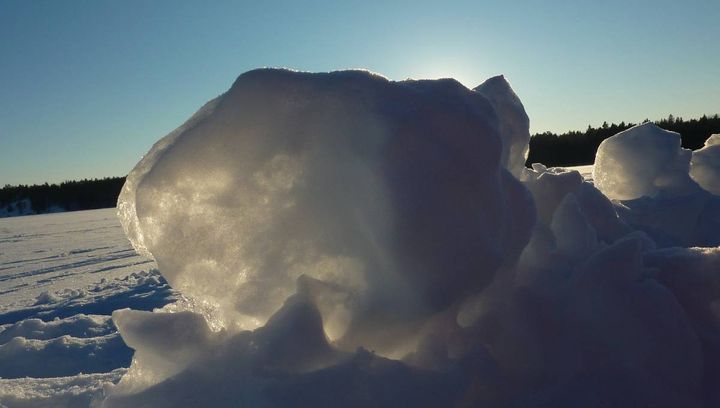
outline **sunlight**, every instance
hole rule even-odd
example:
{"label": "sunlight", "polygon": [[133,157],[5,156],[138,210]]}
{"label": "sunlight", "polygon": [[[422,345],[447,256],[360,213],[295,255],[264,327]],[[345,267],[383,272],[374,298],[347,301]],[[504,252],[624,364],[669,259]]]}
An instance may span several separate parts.
{"label": "sunlight", "polygon": [[471,89],[481,84],[484,80],[493,75],[488,75],[485,71],[470,63],[443,58],[441,58],[431,61],[424,61],[423,63],[411,64],[408,68],[407,72],[409,72],[408,79],[432,79],[451,78],[455,79],[466,87]]}

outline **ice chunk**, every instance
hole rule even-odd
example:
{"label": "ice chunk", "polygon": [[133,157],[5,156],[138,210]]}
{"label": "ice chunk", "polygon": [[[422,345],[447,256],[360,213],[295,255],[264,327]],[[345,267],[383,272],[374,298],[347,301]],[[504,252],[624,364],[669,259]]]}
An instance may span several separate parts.
{"label": "ice chunk", "polygon": [[584,180],[579,172],[562,168],[547,168],[540,164],[534,163],[532,169],[524,169],[521,179],[533,196],[537,210],[539,224],[548,228],[558,207],[568,194],[574,195],[584,215],[598,235],[598,239],[608,244],[631,231],[619,218],[612,203],[592,184]]}
{"label": "ice chunk", "polygon": [[473,89],[486,97],[494,107],[500,120],[500,133],[503,143],[501,162],[514,176],[519,177],[523,170],[528,156],[530,135],[529,128],[529,119],[522,103],[503,75],[493,77]]}
{"label": "ice chunk", "polygon": [[705,144],[703,148],[692,152],[692,156],[690,170],[690,176],[704,189],[716,195],[720,195],[720,134],[712,134]]}
{"label": "ice chunk", "polygon": [[[650,123],[644,123],[603,141],[598,150],[594,170],[595,185],[606,195],[616,201],[616,209],[621,219],[631,227],[645,232],[662,247],[677,246],[720,246],[720,200],[703,190],[689,177],[691,151],[680,148],[680,134],[665,131]],[[711,155],[714,143],[712,139],[704,150],[708,155],[699,152],[692,155],[697,158],[696,176],[709,187],[714,179],[708,159]]]}
{"label": "ice chunk", "polygon": [[692,151],[681,148],[680,134],[662,129],[652,123],[648,122],[619,133],[603,141],[598,149],[593,170],[593,179],[596,187],[608,197],[615,200],[627,200],[639,198],[643,196],[654,197],[660,195],[683,195],[697,190],[697,186],[688,175]]}
{"label": "ice chunk", "polygon": [[[500,264],[510,260],[509,248],[523,248],[534,220],[531,200],[508,200],[514,190],[525,191],[500,165],[502,142],[495,109],[486,98],[453,80],[392,82],[363,70],[317,74],[265,69],[242,74],[229,91],[208,104],[183,126],[158,142],[129,175],[118,203],[119,216],[135,248],[152,255],[172,287],[221,309],[222,325],[251,329],[263,324],[294,291],[297,278],[305,274],[353,295],[352,313],[374,313],[368,304],[395,304],[391,310],[401,314],[440,309],[487,284]],[[517,99],[506,84],[493,94],[501,107]]]}

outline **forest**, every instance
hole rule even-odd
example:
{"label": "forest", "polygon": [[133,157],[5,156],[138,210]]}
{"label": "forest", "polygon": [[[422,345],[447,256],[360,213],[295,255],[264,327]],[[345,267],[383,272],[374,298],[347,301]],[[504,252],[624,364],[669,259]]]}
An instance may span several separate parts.
{"label": "forest", "polygon": [[[609,124],[606,122],[597,128],[590,126],[584,131],[571,131],[561,134],[547,132],[531,135],[529,156],[526,163],[528,166],[533,163],[542,163],[549,167],[585,165],[593,163],[598,147],[603,140],[636,125],[632,123]],[[697,119],[684,120],[683,118],[670,115],[664,119],[653,121],[656,125],[664,129],[676,132],[681,134],[683,148],[695,150],[701,148],[706,140],[711,134],[720,133],[720,117],[716,114],[712,116],[704,115]],[[642,123],[650,120],[646,119]]]}
{"label": "forest", "polygon": [[[35,214],[58,211],[72,211],[114,207],[126,177],[108,177],[100,179],[86,179],[78,181],[66,181],[59,184],[23,185],[6,185],[0,189],[0,216],[4,213]],[[617,133],[628,129],[636,124],[622,122],[618,124],[605,122],[598,128],[590,126],[584,131],[572,131],[561,134],[546,132],[532,135],[530,142],[530,151],[527,164],[542,163],[548,166],[571,166],[592,164],[599,144],[605,139]],[[683,147],[694,150],[702,147],[705,141],[711,134],[720,133],[720,117],[716,114],[712,116],[705,115],[697,119],[686,120],[671,115],[665,119],[654,121],[659,127],[681,133]]]}
{"label": "forest", "polygon": [[85,210],[102,208],[115,207],[119,193],[126,177],[109,177],[100,179],[86,179],[78,181],[66,181],[59,184],[23,185],[6,185],[0,189],[0,208],[8,212],[18,212],[22,214]]}

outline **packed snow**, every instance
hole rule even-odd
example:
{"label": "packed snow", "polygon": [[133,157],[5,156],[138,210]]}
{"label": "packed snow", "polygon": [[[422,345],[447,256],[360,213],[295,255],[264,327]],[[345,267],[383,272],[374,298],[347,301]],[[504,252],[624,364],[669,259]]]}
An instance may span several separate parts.
{"label": "packed snow", "polygon": [[[696,153],[681,149],[678,135],[644,123],[603,142],[593,168],[524,168],[530,125],[521,101],[503,77],[493,77],[472,91],[451,79],[395,82],[362,70],[315,74],[262,68],[241,75],[227,92],[207,104],[176,131],[159,140],[127,177],[117,211],[135,254],[109,218],[75,222],[114,228],[114,239],[99,231],[97,239],[73,243],[72,221],[60,228],[66,232],[31,243],[33,223],[1,224],[3,238],[21,243],[1,257],[12,278],[0,282],[10,297],[0,305],[0,372],[0,405],[8,406],[177,407],[393,406],[581,407],[714,407],[720,405],[720,308],[720,205],[714,187],[715,137]],[[37,221],[36,229],[42,237],[46,222]],[[42,244],[47,254],[31,252]]]}

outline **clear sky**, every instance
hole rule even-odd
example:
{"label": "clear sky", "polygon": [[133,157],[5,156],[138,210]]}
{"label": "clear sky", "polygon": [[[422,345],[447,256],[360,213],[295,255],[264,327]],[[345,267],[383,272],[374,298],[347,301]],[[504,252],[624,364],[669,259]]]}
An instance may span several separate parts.
{"label": "clear sky", "polygon": [[532,132],[584,129],[589,124],[662,118],[671,113],[687,118],[720,111],[720,0],[635,1],[631,0],[506,1],[272,1],[20,0],[0,0],[0,185],[125,175],[156,140],[178,126],[205,102],[227,89],[238,74],[256,67],[272,66],[322,72],[346,68],[368,68],[392,79],[454,77],[471,88],[491,76],[504,73],[524,103],[530,117]]}

